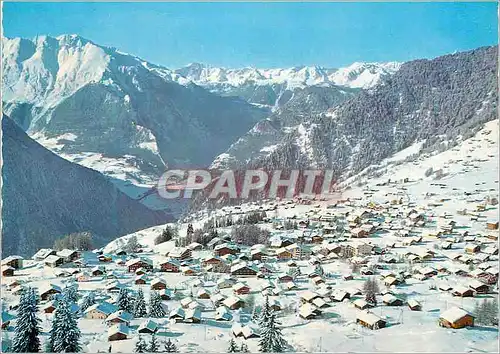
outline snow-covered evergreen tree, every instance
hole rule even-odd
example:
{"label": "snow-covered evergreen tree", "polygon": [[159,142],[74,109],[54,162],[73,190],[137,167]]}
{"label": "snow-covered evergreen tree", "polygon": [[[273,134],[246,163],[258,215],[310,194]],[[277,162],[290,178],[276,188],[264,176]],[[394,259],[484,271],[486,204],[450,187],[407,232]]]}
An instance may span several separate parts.
{"label": "snow-covered evergreen tree", "polygon": [[259,343],[261,353],[262,352],[284,352],[286,348],[286,342],[283,337],[281,330],[278,326],[280,324],[276,321],[276,317],[275,312],[271,310],[269,319],[267,323],[265,321],[261,327],[261,335]]}
{"label": "snow-covered evergreen tree", "polygon": [[233,353],[238,352],[238,348],[236,343],[234,339],[235,338],[231,338],[229,342],[229,346],[227,350],[228,353]]}
{"label": "snow-covered evergreen tree", "polygon": [[178,352],[177,348],[173,342],[169,339],[165,342],[164,346],[165,348],[165,352],[170,353],[174,353]]}
{"label": "snow-covered evergreen tree", "polygon": [[126,312],[132,313],[134,309],[133,299],[132,298],[129,293],[128,289],[122,288],[119,292],[116,302],[117,306],[118,306],[119,310],[128,311]]}
{"label": "snow-covered evergreen tree", "polygon": [[377,304],[376,294],[380,292],[377,281],[374,279],[370,278],[365,281],[365,282],[363,286],[363,290],[365,294],[365,301],[373,305]]}
{"label": "snow-covered evergreen tree", "polygon": [[52,349],[53,352],[77,352],[81,350],[80,341],[81,332],[78,326],[76,314],[72,313],[70,304],[67,299],[63,297],[60,301],[57,302],[54,318],[50,334],[48,346]]}
{"label": "snow-covered evergreen tree", "polygon": [[269,322],[271,316],[272,310],[272,309],[269,303],[269,297],[267,296],[266,295],[264,307],[262,308],[259,320],[259,324],[261,328],[266,327],[267,327],[267,323]]}
{"label": "snow-covered evergreen tree", "polygon": [[166,314],[164,309],[162,305],[162,301],[160,296],[158,292],[156,291],[151,291],[150,295],[149,308],[149,315],[150,317],[159,318],[164,317]]}
{"label": "snow-covered evergreen tree", "polygon": [[143,292],[142,289],[139,289],[137,295],[137,296],[134,302],[134,306],[133,313],[134,317],[139,318],[147,316],[147,310]]}
{"label": "snow-covered evergreen tree", "polygon": [[40,342],[39,335],[41,330],[40,325],[41,320],[37,316],[38,307],[37,304],[37,294],[34,288],[29,287],[22,292],[19,305],[14,337],[11,348],[10,348],[12,352],[40,352]]}
{"label": "snow-covered evergreen tree", "polygon": [[151,336],[151,340],[149,344],[148,351],[148,352],[155,353],[159,351],[159,345],[158,341],[156,337],[156,333],[154,331]]}
{"label": "snow-covered evergreen tree", "polygon": [[143,353],[148,351],[148,349],[147,345],[143,339],[142,336],[139,336],[139,338],[135,345],[134,352],[139,353]]}
{"label": "snow-covered evergreen tree", "polygon": [[85,295],[82,300],[80,307],[80,312],[83,313],[91,306],[95,304],[96,304],[95,295],[94,291],[91,291]]}
{"label": "snow-covered evergreen tree", "polygon": [[68,284],[63,290],[63,296],[67,301],[69,303],[76,303],[78,300],[78,285],[75,283],[71,283],[73,284]]}

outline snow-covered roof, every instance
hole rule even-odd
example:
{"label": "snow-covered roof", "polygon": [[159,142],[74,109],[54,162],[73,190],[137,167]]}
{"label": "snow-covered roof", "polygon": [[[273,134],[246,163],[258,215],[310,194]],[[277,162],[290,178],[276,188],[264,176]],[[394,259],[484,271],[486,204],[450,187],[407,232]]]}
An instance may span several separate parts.
{"label": "snow-covered roof", "polygon": [[362,321],[371,326],[380,321],[384,321],[385,322],[383,319],[373,313],[366,311],[361,311],[357,313],[356,318]]}
{"label": "snow-covered roof", "polygon": [[445,311],[440,314],[440,318],[445,320],[451,323],[455,323],[456,322],[462,318],[470,314],[466,311],[461,308],[457,307],[453,307]]}

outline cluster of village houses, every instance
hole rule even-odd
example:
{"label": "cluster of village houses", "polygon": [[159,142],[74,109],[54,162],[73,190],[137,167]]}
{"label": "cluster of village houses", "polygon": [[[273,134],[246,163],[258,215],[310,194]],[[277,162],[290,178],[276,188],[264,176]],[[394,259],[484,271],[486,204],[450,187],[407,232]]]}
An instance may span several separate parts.
{"label": "cluster of village houses", "polygon": [[[84,318],[102,320],[109,324],[108,341],[130,339],[132,314],[118,310],[114,301],[122,286],[134,291],[141,287],[157,290],[164,301],[176,300],[175,305],[166,307],[167,317],[171,321],[200,324],[209,308],[215,321],[232,321],[236,311],[247,306],[248,293],[269,296],[271,306],[278,312],[283,309],[282,295],[295,291],[297,298],[296,316],[312,321],[321,318],[324,311],[337,302],[349,302],[358,309],[355,322],[370,329],[380,329],[392,324],[371,310],[375,306],[405,306],[412,311],[425,311],[418,299],[401,299],[394,290],[409,279],[422,282],[444,276],[460,276],[461,282],[441,282],[437,291],[448,292],[454,296],[467,297],[491,293],[497,289],[498,269],[492,261],[498,259],[498,220],[482,220],[485,204],[475,206],[473,210],[458,210],[457,214],[483,224],[483,232],[470,232],[455,219],[455,215],[447,213],[436,215],[398,196],[383,205],[360,200],[341,200],[324,207],[315,207],[310,201],[296,200],[296,204],[310,204],[304,214],[294,218],[299,230],[284,231],[278,218],[268,220],[275,231],[267,244],[244,246],[232,242],[229,235],[214,238],[206,246],[194,242],[184,247],[172,247],[162,255],[146,247],[131,255],[124,250],[116,250],[111,255],[98,250],[92,252],[95,262],[86,262],[90,258],[75,250],[63,250],[41,249],[31,258],[45,267],[53,268],[55,276],[71,279],[83,283],[96,279],[103,279],[97,295],[98,302],[83,313]],[[380,284],[377,305],[367,302],[361,289],[337,288],[331,284],[328,272],[318,271],[318,267],[333,262],[346,262],[352,270],[340,275],[343,283],[359,277],[374,277]],[[23,257],[9,256],[2,261],[3,287],[12,294],[19,294],[25,283],[22,277],[15,277],[23,268]],[[474,316],[469,312],[457,306],[440,312],[438,324],[445,327],[460,328],[474,325]],[[51,314],[55,308],[52,295],[62,292],[61,286],[49,283],[38,290],[41,300],[41,311]],[[244,323],[235,321],[232,327],[233,335],[247,339],[260,336],[258,326],[251,321]],[[190,280],[192,287],[191,292],[178,295],[181,290],[171,287],[164,278],[167,273],[177,274]],[[137,329],[137,333],[154,333],[159,326],[157,319],[147,317]],[[15,316],[15,304],[2,312],[2,328],[6,328]],[[443,262],[432,262],[438,258],[450,260],[451,268]],[[260,280],[258,288],[249,281],[254,278]],[[306,290],[297,291],[304,283],[308,284]],[[213,280],[207,281],[206,274],[211,274]],[[447,200],[439,200],[432,203],[441,204]],[[368,190],[364,193],[369,197],[372,192]],[[403,264],[411,267],[394,267]]]}

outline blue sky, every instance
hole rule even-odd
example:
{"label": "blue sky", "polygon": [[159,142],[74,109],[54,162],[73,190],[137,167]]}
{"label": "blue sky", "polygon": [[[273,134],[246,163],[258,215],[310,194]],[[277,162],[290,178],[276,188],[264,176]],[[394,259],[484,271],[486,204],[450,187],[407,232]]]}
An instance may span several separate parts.
{"label": "blue sky", "polygon": [[497,45],[497,3],[487,3],[108,3],[3,3],[3,34],[8,37],[18,36],[31,38],[43,34],[54,35],[76,33],[99,44],[111,46],[153,62],[173,68],[196,62],[229,67],[255,66],[260,67],[282,67],[304,65],[319,65],[329,67],[341,67],[356,61],[403,61],[419,58],[427,58],[486,45]]}

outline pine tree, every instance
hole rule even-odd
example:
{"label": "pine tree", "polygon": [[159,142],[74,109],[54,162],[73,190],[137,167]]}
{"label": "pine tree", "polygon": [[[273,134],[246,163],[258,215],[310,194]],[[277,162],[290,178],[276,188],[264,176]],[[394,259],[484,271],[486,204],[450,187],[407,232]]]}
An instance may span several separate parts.
{"label": "pine tree", "polygon": [[271,311],[269,321],[262,326],[261,327],[261,335],[259,343],[261,353],[262,352],[281,352],[285,351],[286,347],[286,342],[283,337],[281,330],[278,326],[279,324],[276,320],[276,316],[274,312],[275,311]]}
{"label": "pine tree", "polygon": [[177,348],[173,342],[169,338],[167,342],[166,341],[164,345],[165,349],[165,352],[170,353],[174,353],[178,352]]}
{"label": "pine tree", "polygon": [[119,309],[120,310],[126,311],[130,313],[132,313],[134,308],[133,305],[134,305],[131,297],[128,290],[124,288],[121,288],[119,292],[116,302]]}
{"label": "pine tree", "polygon": [[92,291],[91,291],[85,295],[82,301],[80,308],[80,312],[83,313],[90,307],[96,304],[95,295],[96,294]]}
{"label": "pine tree", "polygon": [[233,353],[238,352],[238,349],[236,343],[232,337],[229,343],[229,346],[227,350],[228,353]]}
{"label": "pine tree", "polygon": [[367,279],[364,284],[363,289],[365,293],[365,301],[373,305],[377,304],[376,294],[379,293],[379,288],[377,283],[375,279]]}
{"label": "pine tree", "polygon": [[271,316],[272,310],[269,303],[269,298],[270,297],[266,296],[264,307],[262,308],[261,313],[259,320],[259,324],[261,328],[266,328],[269,321]]}
{"label": "pine tree", "polygon": [[72,313],[70,304],[69,304],[67,299],[64,298],[57,302],[54,319],[52,325],[51,334],[50,338],[54,352],[77,352],[81,350],[81,347],[79,342],[81,334],[77,322],[76,314]]}
{"label": "pine tree", "polygon": [[34,288],[29,287],[22,292],[18,312],[18,317],[15,328],[15,332],[13,342],[11,348],[11,352],[40,352],[40,342],[39,335],[41,330],[40,325],[41,320],[37,316],[38,307],[37,304],[37,294]]}
{"label": "pine tree", "polygon": [[137,295],[134,305],[133,313],[134,317],[139,318],[147,316],[146,301],[145,303],[144,295],[142,289],[139,289]]}
{"label": "pine tree", "polygon": [[69,304],[76,303],[78,300],[78,288],[77,284],[70,284],[72,285],[67,285],[63,290],[63,296],[67,301]]}
{"label": "pine tree", "polygon": [[149,345],[148,352],[155,353],[159,351],[159,344],[156,337],[156,333],[154,331],[151,336],[151,340]]}
{"label": "pine tree", "polygon": [[166,314],[164,309],[162,305],[162,301],[160,296],[158,292],[156,291],[151,291],[150,295],[149,310],[149,316],[155,318],[160,318],[165,316]]}
{"label": "pine tree", "polygon": [[147,345],[143,339],[142,336],[139,336],[139,338],[135,345],[134,352],[139,353],[143,353],[148,351]]}
{"label": "pine tree", "polygon": [[248,347],[245,342],[242,342],[240,349],[240,352],[244,353],[248,353],[250,352],[248,348]]}

